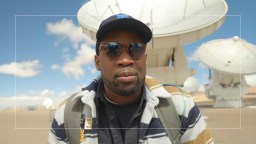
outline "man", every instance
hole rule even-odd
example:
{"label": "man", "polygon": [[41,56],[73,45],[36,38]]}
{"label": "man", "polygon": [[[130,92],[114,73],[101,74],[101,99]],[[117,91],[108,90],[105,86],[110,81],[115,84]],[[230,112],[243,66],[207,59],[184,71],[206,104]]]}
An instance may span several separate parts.
{"label": "man", "polygon": [[[179,117],[180,131],[178,131],[179,135],[176,139],[176,143],[191,143],[196,144],[213,143],[198,108],[195,104],[192,97],[187,94],[179,90],[176,94],[170,94],[163,86],[158,84],[154,79],[149,77],[146,80],[146,44],[152,39],[152,32],[148,26],[126,14],[118,14],[110,17],[102,22],[96,35],[96,46],[95,65],[97,70],[101,72],[101,76],[81,91],[73,95],[67,103],[63,105],[56,111],[49,137],[49,143],[53,144],[56,143],[62,144],[69,143],[94,144],[98,143],[105,144],[134,144],[138,143],[149,144],[170,144],[175,142],[167,134],[168,128],[164,129],[162,119],[159,119],[158,114],[155,109],[159,105],[161,105],[160,98],[164,97],[172,100],[174,104],[174,108],[177,112],[175,117]],[[81,111],[76,119],[81,122],[77,128],[70,126],[75,122],[67,122],[67,119],[71,119],[71,114],[76,112],[77,106]],[[78,133],[74,140],[75,133]],[[68,113],[66,109],[71,110]],[[68,105],[73,102],[72,106]]]}

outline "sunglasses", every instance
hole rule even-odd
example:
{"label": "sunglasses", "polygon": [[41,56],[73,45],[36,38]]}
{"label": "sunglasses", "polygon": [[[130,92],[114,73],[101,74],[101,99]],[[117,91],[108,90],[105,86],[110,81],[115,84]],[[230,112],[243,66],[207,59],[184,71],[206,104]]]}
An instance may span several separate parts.
{"label": "sunglasses", "polygon": [[[122,50],[122,46],[116,42],[108,42],[108,43],[101,45],[100,46],[99,52],[103,47],[106,52],[106,55],[111,58],[116,58],[121,54]],[[134,42],[136,43],[130,43],[127,48],[127,52],[131,58],[135,59],[139,59],[144,53],[145,55],[145,48],[146,48],[145,44],[138,42]]]}

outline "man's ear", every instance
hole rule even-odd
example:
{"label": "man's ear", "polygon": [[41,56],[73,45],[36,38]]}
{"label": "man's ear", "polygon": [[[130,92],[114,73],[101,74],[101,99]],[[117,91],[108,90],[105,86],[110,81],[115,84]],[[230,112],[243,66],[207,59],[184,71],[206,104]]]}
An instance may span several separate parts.
{"label": "man's ear", "polygon": [[94,57],[94,61],[96,69],[99,71],[100,71],[99,57],[100,56],[96,54]]}

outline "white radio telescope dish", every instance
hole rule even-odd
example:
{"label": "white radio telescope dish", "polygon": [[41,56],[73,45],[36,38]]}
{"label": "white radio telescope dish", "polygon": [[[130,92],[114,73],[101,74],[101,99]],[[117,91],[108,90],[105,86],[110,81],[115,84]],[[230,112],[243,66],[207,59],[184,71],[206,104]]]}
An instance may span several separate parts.
{"label": "white radio telescope dish", "polygon": [[48,109],[53,108],[53,100],[49,98],[46,98],[43,102],[42,104],[44,108]]}
{"label": "white radio telescope dish", "polygon": [[199,59],[206,65],[211,69],[222,72],[226,73],[237,74],[252,74],[256,72],[256,46],[236,36],[232,38],[226,39],[222,39],[210,41],[203,44],[198,48],[197,54]]}
{"label": "white radio telescope dish", "polygon": [[101,22],[105,19],[114,14],[123,13],[127,14],[143,22],[149,26],[153,33],[153,38],[147,45],[147,74],[156,78],[161,82],[173,83],[178,84],[183,84],[186,79],[193,73],[187,66],[186,58],[184,53],[183,46],[186,43],[195,41],[208,35],[215,31],[223,24],[225,15],[226,15],[228,9],[225,0],[195,0],[191,1],[185,0],[94,0],[86,3],[79,9],[77,16],[84,33],[92,39],[96,40],[96,32]]}
{"label": "white radio telescope dish", "polygon": [[256,74],[256,46],[243,40],[236,36],[228,39],[222,39],[210,41],[203,44],[198,48],[197,53],[199,60],[209,67],[210,71],[211,71],[210,76],[210,81],[208,85],[206,85],[205,89],[206,95],[212,98],[216,99],[215,107],[241,107],[242,105],[241,97],[245,94],[248,86],[245,80],[245,76],[249,74]]}
{"label": "white radio telescope dish", "polygon": [[154,42],[153,47],[160,48],[158,42],[165,42],[160,46],[163,48],[177,46],[186,42],[191,42],[201,38],[213,32],[223,23],[223,19],[227,11],[227,3],[223,0],[195,0],[193,1],[181,0],[124,0],[96,0],[88,2],[80,8],[77,15],[79,22],[82,26],[85,33],[93,39],[95,40],[95,34],[101,22],[101,21],[114,14],[123,13],[129,14],[135,18],[140,20],[146,24],[151,28],[153,32]]}
{"label": "white radio telescope dish", "polygon": [[188,78],[184,83],[184,87],[183,88],[188,91],[192,93],[198,91],[199,87],[199,83],[198,82],[195,78],[191,76],[191,77]]}

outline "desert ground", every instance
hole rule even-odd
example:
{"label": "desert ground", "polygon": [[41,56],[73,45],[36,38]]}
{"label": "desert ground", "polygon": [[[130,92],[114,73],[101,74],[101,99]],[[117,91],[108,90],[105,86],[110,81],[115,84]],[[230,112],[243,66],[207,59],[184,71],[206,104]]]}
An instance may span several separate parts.
{"label": "desert ground", "polygon": [[[208,99],[202,95],[198,97],[194,97],[200,107],[203,117],[205,117],[209,129],[213,137],[216,144],[255,144],[256,138],[256,95],[248,95],[243,99],[244,103],[244,107],[240,108],[212,108],[213,101]],[[51,124],[50,120],[51,118],[50,116],[52,112],[48,110],[36,110],[32,111],[22,110],[0,110],[0,136],[1,144],[47,144],[47,140],[49,129]]]}
{"label": "desert ground", "polygon": [[1,144],[47,144],[48,130],[49,132],[50,122],[50,112],[46,110],[29,111],[25,110],[4,110],[0,112],[0,136]]}

